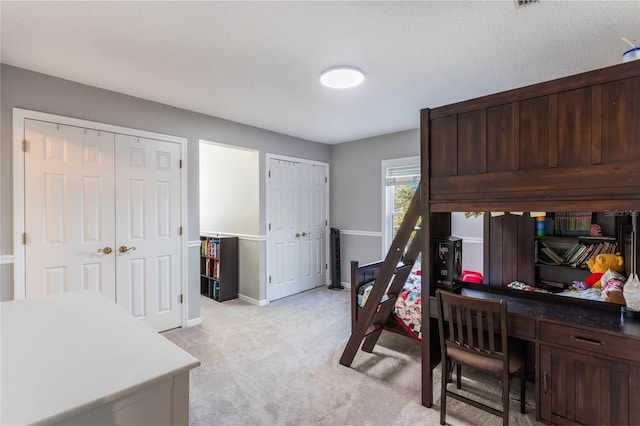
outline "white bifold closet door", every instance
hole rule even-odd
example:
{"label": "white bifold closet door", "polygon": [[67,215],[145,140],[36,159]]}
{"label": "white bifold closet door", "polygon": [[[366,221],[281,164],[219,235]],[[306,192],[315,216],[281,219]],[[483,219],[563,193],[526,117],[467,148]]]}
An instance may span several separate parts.
{"label": "white bifold closet door", "polygon": [[268,169],[269,225],[268,233],[269,281],[269,299],[274,300],[317,287],[326,284],[326,233],[327,229],[326,214],[326,166],[276,159],[269,159]]}
{"label": "white bifold closet door", "polygon": [[178,300],[180,289],[180,238],[178,230],[180,222],[180,149],[178,144],[28,119],[25,123],[25,137],[29,147],[25,155],[25,227],[27,238],[25,249],[26,298],[91,288],[100,290],[121,306],[159,331],[180,326],[181,308]]}

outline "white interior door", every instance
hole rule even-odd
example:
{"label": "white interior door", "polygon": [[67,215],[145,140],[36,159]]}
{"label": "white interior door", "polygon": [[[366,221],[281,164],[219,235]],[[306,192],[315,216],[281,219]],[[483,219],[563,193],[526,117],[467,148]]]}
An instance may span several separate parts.
{"label": "white interior door", "polygon": [[115,175],[117,191],[116,208],[116,232],[117,250],[115,255],[117,276],[116,302],[137,317],[142,318],[157,331],[180,326],[180,226],[180,146],[176,143],[116,134],[116,168]]}
{"label": "white interior door", "polygon": [[326,167],[319,165],[300,163],[297,168],[299,200],[299,227],[302,231],[300,243],[301,291],[307,290],[326,284],[326,231],[327,227],[326,218]]}
{"label": "white interior door", "polygon": [[327,230],[326,213],[326,179],[327,171],[325,166],[286,160],[270,158],[267,165],[269,171],[268,186],[268,232],[269,300],[275,300],[326,284],[326,234]]}
{"label": "white interior door", "polygon": [[269,263],[269,297],[271,301],[300,292],[300,274],[299,251],[300,242],[297,216],[298,196],[296,177],[296,163],[282,160],[269,159],[268,195],[269,199],[268,251]]}
{"label": "white interior door", "polygon": [[25,250],[25,287],[26,297],[36,297],[83,289],[96,288],[115,300],[114,239],[114,190],[113,179],[114,157],[114,134],[110,133],[34,120],[25,120],[25,140],[28,141],[25,153],[25,228],[27,235]]}

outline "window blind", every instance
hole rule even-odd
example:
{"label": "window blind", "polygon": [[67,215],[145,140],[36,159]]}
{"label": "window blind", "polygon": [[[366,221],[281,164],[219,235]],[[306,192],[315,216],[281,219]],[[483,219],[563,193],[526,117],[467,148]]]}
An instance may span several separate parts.
{"label": "window blind", "polygon": [[420,165],[409,165],[407,166],[403,166],[391,167],[386,169],[385,182],[386,186],[403,185],[414,183],[418,183],[420,180]]}

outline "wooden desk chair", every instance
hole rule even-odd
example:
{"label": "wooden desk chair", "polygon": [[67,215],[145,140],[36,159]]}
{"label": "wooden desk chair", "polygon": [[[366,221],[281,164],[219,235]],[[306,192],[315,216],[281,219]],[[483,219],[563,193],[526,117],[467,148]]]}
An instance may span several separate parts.
{"label": "wooden desk chair", "polygon": [[[506,301],[501,300],[479,299],[437,290],[436,294],[440,340],[442,355],[441,405],[440,424],[445,424],[446,412],[446,396],[451,397],[498,416],[502,417],[504,426],[508,424],[509,414],[509,380],[514,376],[520,377],[520,411],[525,414],[525,353],[523,345],[508,338]],[[447,380],[455,362],[457,388],[461,389],[461,364],[499,377],[502,382],[502,411],[457,393],[447,390]]]}

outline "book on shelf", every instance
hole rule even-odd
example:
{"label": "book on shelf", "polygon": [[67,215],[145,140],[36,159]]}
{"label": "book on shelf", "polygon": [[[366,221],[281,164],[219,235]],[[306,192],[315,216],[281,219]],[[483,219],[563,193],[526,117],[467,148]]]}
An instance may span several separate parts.
{"label": "book on shelf", "polygon": [[207,237],[201,241],[201,255],[207,257],[213,258],[217,258],[219,253],[219,247],[220,243],[219,239],[213,238],[209,238]]}
{"label": "book on shelf", "polygon": [[561,282],[546,280],[540,280],[540,283],[545,285],[554,287],[559,288],[563,288],[565,287],[565,283]]}
{"label": "book on shelf", "polygon": [[571,265],[574,267],[583,267],[581,266],[587,263],[585,263],[590,257],[594,247],[594,245],[587,245],[589,246],[585,246],[585,248],[577,259],[574,260]]}
{"label": "book on shelf", "polygon": [[577,241],[563,253],[562,257],[565,263],[569,263],[570,261],[583,246],[579,241]]}
{"label": "book on shelf", "polygon": [[539,259],[542,263],[551,262],[556,265],[560,265],[564,263],[564,259],[543,241],[539,241],[540,246],[539,247]]}

